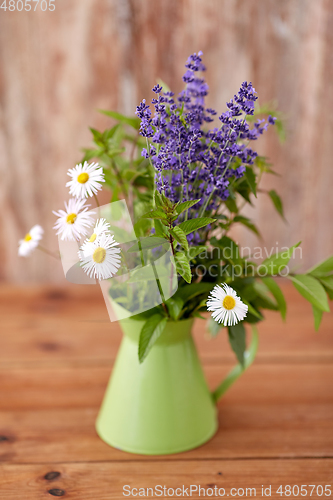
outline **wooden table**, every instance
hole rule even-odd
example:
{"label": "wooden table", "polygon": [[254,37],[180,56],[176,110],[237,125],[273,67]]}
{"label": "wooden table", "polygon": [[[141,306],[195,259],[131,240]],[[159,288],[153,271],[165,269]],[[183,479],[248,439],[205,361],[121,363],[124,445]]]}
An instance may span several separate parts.
{"label": "wooden table", "polygon": [[[151,457],[128,454],[107,446],[96,434],[94,424],[121,337],[118,325],[110,323],[99,287],[70,285],[62,288],[50,287],[21,288],[4,286],[0,289],[0,382],[1,392],[0,433],[0,500],[38,500],[62,496],[69,499],[86,500],[105,500],[123,498],[123,485],[146,488],[158,485],[174,488],[199,484],[202,488],[225,488],[226,496],[246,497],[246,488],[256,488],[256,497],[262,497],[261,488],[272,486],[271,498],[286,498],[275,491],[281,486],[322,485],[333,485],[333,314],[325,314],[320,332],[314,332],[310,306],[289,287],[285,287],[288,304],[288,316],[285,324],[275,312],[268,312],[266,321],[260,325],[260,347],[256,362],[219,403],[220,428],[215,437],[207,444],[193,451],[165,457]],[[209,384],[213,388],[234,363],[234,357],[227,344],[224,332],[215,340],[207,339],[203,321],[197,320],[195,334]],[[326,494],[315,488],[311,498],[329,498]],[[191,498],[199,498],[196,491]],[[312,488],[307,487],[309,497]]]}

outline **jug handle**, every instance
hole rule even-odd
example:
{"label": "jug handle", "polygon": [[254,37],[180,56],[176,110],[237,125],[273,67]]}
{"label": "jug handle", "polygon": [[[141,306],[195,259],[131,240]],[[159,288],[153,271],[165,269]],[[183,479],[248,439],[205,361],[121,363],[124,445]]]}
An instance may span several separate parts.
{"label": "jug handle", "polygon": [[229,372],[225,378],[215,390],[212,394],[213,399],[216,403],[233,384],[245,371],[252,363],[254,360],[257,352],[258,346],[258,331],[256,326],[252,325],[252,336],[251,343],[248,349],[244,354],[245,360],[244,367],[239,363]]}

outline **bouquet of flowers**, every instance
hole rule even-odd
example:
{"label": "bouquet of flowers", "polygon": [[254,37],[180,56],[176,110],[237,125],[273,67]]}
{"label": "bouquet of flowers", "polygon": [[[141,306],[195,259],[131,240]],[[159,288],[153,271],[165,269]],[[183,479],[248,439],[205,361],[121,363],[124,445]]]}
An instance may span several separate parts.
{"label": "bouquet of flowers", "polygon": [[[233,225],[240,224],[260,237],[259,228],[245,215],[247,206],[254,204],[263,175],[274,173],[267,159],[256,152],[253,145],[271,125],[283,136],[283,126],[279,114],[266,106],[259,108],[256,102],[258,98],[252,83],[243,82],[237,94],[226,104],[227,108],[221,115],[205,105],[208,87],[202,75],[205,70],[200,52],[188,58],[183,79],[186,88],[177,96],[161,81],[152,88],[154,95],[150,107],[144,99],[137,107],[136,116],[130,117],[111,111],[101,111],[116,122],[113,126],[103,131],[92,129],[94,147],[85,150],[82,162],[67,172],[71,179],[67,184],[72,197],[62,210],[54,213],[58,218],[55,227],[62,239],[79,241],[83,237],[87,238],[80,244],[79,255],[84,271],[98,279],[109,279],[121,269],[122,252],[108,223],[100,216],[92,230],[93,222],[84,198],[94,198],[98,207],[97,195],[102,186],[111,190],[111,202],[125,200],[134,225],[135,236],[142,242],[141,249],[155,249],[166,242],[171,246],[173,264],[178,274],[178,289],[172,296],[150,310],[137,314],[133,319],[144,320],[139,343],[139,358],[142,362],[162,332],[167,321],[179,321],[192,317],[200,317],[208,309],[211,313],[208,328],[212,336],[218,335],[222,327],[226,328],[230,344],[240,364],[244,365],[246,345],[245,323],[254,324],[264,320],[264,309],[277,310],[285,320],[287,305],[281,289],[273,277],[282,276],[291,281],[302,296],[312,304],[316,329],[318,330],[323,312],[329,311],[328,298],[333,299],[333,256],[302,274],[290,272],[288,265],[299,243],[274,254],[259,264],[253,261],[250,256],[243,256],[238,245],[229,235]],[[19,254],[25,256],[40,245],[43,229],[35,225],[20,243]],[[274,189],[263,193],[270,197],[279,215],[283,217],[282,201]]]}

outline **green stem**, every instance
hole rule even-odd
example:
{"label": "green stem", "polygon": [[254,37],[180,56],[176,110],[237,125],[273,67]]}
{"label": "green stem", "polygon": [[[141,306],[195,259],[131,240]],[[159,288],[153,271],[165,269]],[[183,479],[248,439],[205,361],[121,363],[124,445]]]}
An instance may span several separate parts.
{"label": "green stem", "polygon": [[53,256],[51,257],[58,259],[56,260],[61,260],[61,259],[60,255],[55,254],[39,244],[37,248],[48,255]]}
{"label": "green stem", "polygon": [[[175,253],[173,245],[174,239],[171,234],[170,232],[169,239],[169,240],[171,247],[173,257],[175,257]],[[169,222],[169,227],[168,225],[169,230],[172,230],[172,224],[173,223]]]}
{"label": "green stem", "polygon": [[93,193],[97,208],[98,207],[99,209],[100,206],[97,196],[95,193]]}
{"label": "green stem", "polygon": [[155,180],[155,169],[152,162],[150,152],[150,145],[148,139],[148,137],[146,137],[146,141],[148,157],[150,165],[152,170],[153,180],[153,203],[154,205],[156,187]]}
{"label": "green stem", "polygon": [[216,188],[214,187],[212,191],[206,201],[201,210],[201,212],[200,216],[203,216],[206,209],[209,203],[210,202],[213,195],[213,192],[214,194]]}
{"label": "green stem", "polygon": [[94,198],[96,203],[98,215],[99,219],[101,215],[100,210],[100,205],[96,194],[94,192]]}
{"label": "green stem", "polygon": [[155,266],[154,262],[153,261],[151,262],[157,285],[162,299],[162,306],[168,317],[170,318],[170,315],[166,305],[166,300],[164,295],[163,290],[161,286]]}
{"label": "green stem", "polygon": [[181,202],[183,202],[183,197],[184,185],[184,181],[183,170],[181,170],[181,194],[180,192],[181,197],[180,195]]}
{"label": "green stem", "polygon": [[[221,153],[217,162],[217,165],[214,171],[214,177],[216,174],[217,170],[219,166],[219,163],[225,150],[229,143],[229,139],[231,135],[231,134],[234,130],[235,129],[231,129],[229,133],[228,139],[226,144]],[[204,208],[201,213],[201,215],[203,215],[213,194],[215,190],[215,186],[209,197],[207,201],[204,206]],[[222,173],[221,177],[223,177],[229,166],[231,162],[231,158],[229,158],[229,160],[227,164]],[[245,115],[243,120],[242,124],[244,124],[247,115]],[[238,133],[238,137],[236,142],[238,141],[239,135]]]}
{"label": "green stem", "polygon": [[122,248],[121,250],[120,248],[121,252],[120,250],[120,255],[122,256],[124,263],[125,266],[127,270],[127,273],[130,274],[130,270],[126,257],[125,253]]}
{"label": "green stem", "polygon": [[140,239],[138,237],[138,243],[140,254],[140,258],[142,267],[146,266],[145,265],[142,249],[142,247]]}
{"label": "green stem", "polygon": [[117,178],[121,187],[122,192],[124,197],[127,203],[127,194],[125,185],[123,179],[119,170],[114,160],[112,159],[111,158],[111,163],[114,170]]}
{"label": "green stem", "polygon": [[[238,209],[238,213],[236,214],[231,218],[230,219],[228,226],[224,231],[222,234],[223,236],[227,234],[234,223],[234,220],[235,216],[239,214],[244,207],[248,202],[246,200],[242,200],[244,201],[239,205]],[[262,191],[258,189],[258,187],[261,181],[263,175],[263,171],[261,171],[258,177],[257,186],[257,192],[258,192]],[[231,186],[233,184],[232,182]]]}

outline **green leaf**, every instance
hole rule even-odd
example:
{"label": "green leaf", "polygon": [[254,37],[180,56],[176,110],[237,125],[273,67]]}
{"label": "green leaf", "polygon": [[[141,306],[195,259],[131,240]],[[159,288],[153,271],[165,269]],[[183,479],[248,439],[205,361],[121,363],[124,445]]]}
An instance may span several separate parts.
{"label": "green leaf", "polygon": [[151,211],[143,215],[142,214],[142,218],[161,219],[167,219],[167,217],[165,213],[162,209],[158,209]]}
{"label": "green leaf", "polygon": [[254,287],[255,287],[256,280],[251,277],[249,278],[240,278],[236,279],[233,283],[233,287],[237,293],[238,293],[242,300],[246,299],[248,301],[252,302],[257,296],[257,292],[256,292]]}
{"label": "green leaf", "polygon": [[126,181],[130,181],[130,183],[133,183],[135,179],[139,176],[140,176],[140,173],[136,170],[128,168],[124,173],[124,178]]}
{"label": "green leaf", "polygon": [[155,234],[157,237],[168,238],[169,236],[169,232],[167,228],[163,225],[159,219],[155,219],[154,222],[155,230]]}
{"label": "green leaf", "polygon": [[195,318],[199,318],[205,320],[207,319],[203,316],[202,315],[199,311],[195,310],[191,315],[191,317]]}
{"label": "green leaf", "polygon": [[[131,315],[131,320],[140,321],[146,321],[154,314],[159,314],[161,317],[162,315],[159,310],[161,309],[161,306],[155,306],[154,308],[144,311],[143,311],[132,316]],[[127,297],[125,300],[127,301]],[[116,301],[118,300],[117,298]]]}
{"label": "green leaf", "polygon": [[[103,139],[106,141],[110,139],[114,136],[116,135],[117,136],[117,132],[120,132],[121,134],[121,129],[122,125],[118,123],[116,125],[109,129],[106,129],[103,133]],[[117,145],[120,141],[119,142],[120,137],[117,141],[117,138],[116,137],[115,143],[116,141]]]}
{"label": "green leaf", "polygon": [[313,313],[314,317],[314,320],[315,330],[318,331],[321,323],[323,312],[315,306],[313,304],[312,306]]}
{"label": "green leaf", "polygon": [[262,281],[267,287],[274,297],[278,305],[281,315],[282,319],[285,320],[286,316],[287,305],[283,294],[280,287],[279,286],[273,278],[269,277],[264,277],[266,278],[262,278]]}
{"label": "green leaf", "polygon": [[233,222],[238,222],[244,225],[245,226],[259,237],[261,238],[261,235],[255,224],[252,223],[250,219],[246,217],[241,215],[238,215],[234,217]]}
{"label": "green leaf", "polygon": [[239,323],[235,325],[228,327],[229,341],[232,348],[240,364],[244,367],[244,355],[246,348],[246,335],[245,328],[243,323]]}
{"label": "green leaf", "polygon": [[91,127],[89,129],[93,135],[94,139],[94,141],[98,144],[103,144],[102,137],[102,133],[95,129]]}
{"label": "green leaf", "polygon": [[295,248],[299,246],[301,242],[294,245],[287,250],[282,251],[273,256],[266,259],[259,265],[257,271],[262,278],[265,274],[268,275],[276,275],[280,273],[288,264],[293,254]]}
{"label": "green leaf", "polygon": [[[238,192],[252,207],[253,205],[250,195],[251,195],[251,190],[247,181],[244,177],[237,181],[235,186],[236,192]],[[233,210],[233,212],[238,212],[238,208],[237,211]],[[229,197],[227,201],[228,201],[230,197]]]}
{"label": "green leaf", "polygon": [[223,395],[235,382],[253,362],[255,358],[257,352],[258,346],[258,334],[256,326],[252,326],[252,337],[251,342],[249,348],[246,352],[245,360],[244,365],[238,364],[228,373],[226,377],[215,390],[212,394],[214,402],[217,402]]}
{"label": "green leaf", "polygon": [[163,192],[160,195],[162,200],[163,206],[167,206],[166,207],[171,209],[173,206],[174,205],[172,201],[167,198]]}
{"label": "green leaf", "polygon": [[192,283],[190,287],[187,286],[179,287],[175,295],[180,296],[184,301],[184,303],[197,296],[203,294],[208,294],[209,291],[211,291],[214,285],[213,283],[202,282],[198,283]]}
{"label": "green leaf", "polygon": [[319,280],[324,287],[327,293],[330,300],[333,300],[333,276],[329,276],[321,278]]}
{"label": "green leaf", "polygon": [[108,150],[107,155],[108,158],[113,158],[121,154],[125,151],[125,148],[114,148],[116,149],[112,149]]}
{"label": "green leaf", "polygon": [[127,250],[129,253],[136,252],[140,251],[141,249],[144,250],[152,249],[160,246],[167,243],[167,241],[163,238],[151,236],[148,237],[139,239],[140,243],[140,246],[138,241],[131,247]]}
{"label": "green leaf", "polygon": [[221,255],[222,260],[227,261],[234,265],[241,265],[242,259],[240,255],[240,251],[238,246],[232,239],[227,236],[223,236],[219,241],[216,237],[211,238],[211,244],[216,247],[223,248],[222,257]]}
{"label": "green leaf", "polygon": [[[234,199],[230,197],[225,201],[225,204],[228,210],[232,213],[238,213],[238,208],[235,199]],[[239,190],[240,194],[243,194],[240,192]]]}
{"label": "green leaf", "polygon": [[82,151],[84,152],[84,156],[81,162],[81,163],[85,163],[83,162],[86,161],[90,162],[91,159],[94,158],[98,157],[98,150],[94,149],[90,149],[84,148]]}
{"label": "green leaf", "polygon": [[187,283],[191,283],[192,277],[190,265],[187,258],[184,253],[178,252],[175,255],[175,264],[177,272],[182,276]]}
{"label": "green leaf", "polygon": [[188,260],[190,261],[194,259],[200,254],[207,251],[207,247],[205,246],[195,246],[189,248],[187,255]]}
{"label": "green leaf", "polygon": [[273,175],[278,175],[280,174],[276,174],[271,168],[271,164],[268,162],[266,157],[258,155],[255,159],[254,161],[255,165],[259,168],[261,172],[265,172],[275,174]]}
{"label": "green leaf", "polygon": [[99,112],[112,118],[118,121],[126,124],[132,127],[137,130],[139,130],[140,126],[140,119],[135,117],[130,117],[126,116],[114,111],[100,110],[99,111]]}
{"label": "green leaf", "polygon": [[312,276],[319,277],[323,277],[332,272],[333,272],[333,255],[311,268],[306,274],[311,274]]}
{"label": "green leaf", "polygon": [[207,300],[208,299],[204,298],[196,306],[193,312],[199,311],[206,312],[207,312]]}
{"label": "green leaf", "polygon": [[163,207],[163,201],[161,196],[157,190],[155,192],[154,199],[156,207],[161,208]]}
{"label": "green leaf", "polygon": [[319,279],[319,280],[324,286],[326,290],[330,290],[333,291],[333,276],[328,276],[324,277]]}
{"label": "green leaf", "polygon": [[209,217],[204,217],[202,218],[190,219],[190,220],[182,222],[178,227],[183,230],[186,235],[190,234],[191,233],[216,221],[216,219],[208,218]]}
{"label": "green leaf", "polygon": [[178,215],[182,213],[187,210],[200,201],[200,199],[197,200],[187,201],[181,203],[176,207],[176,211],[178,214]]}
{"label": "green leaf", "polygon": [[216,337],[220,331],[222,327],[222,325],[216,321],[211,317],[210,316],[207,322],[207,329],[210,334],[211,337]]}
{"label": "green leaf", "polygon": [[268,288],[263,282],[261,283],[257,281],[256,281],[253,286],[255,291],[256,292],[258,296],[254,301],[254,303],[258,306],[267,309],[276,310],[280,309],[279,308],[276,302],[270,297]]}
{"label": "green leaf", "polygon": [[282,201],[280,197],[275,190],[270,190],[268,193],[273,203],[275,208],[280,215],[285,221],[283,206]]}
{"label": "green leaf", "polygon": [[189,248],[188,243],[186,236],[186,235],[183,230],[179,227],[176,226],[170,230],[170,232],[176,241],[181,244],[185,251],[188,252]]}
{"label": "green leaf", "polygon": [[[258,311],[247,301],[242,297],[241,297],[243,302],[248,306],[248,314],[250,314],[252,315],[259,320],[263,320],[263,318],[262,314]],[[247,318],[244,320],[247,321]]]}
{"label": "green leaf", "polygon": [[[135,186],[140,187],[145,187],[149,189],[150,191],[153,187],[153,182],[150,176],[146,174],[144,174],[135,178],[134,183]],[[146,194],[141,192],[137,190],[136,189],[136,194],[138,197],[143,196]],[[150,198],[150,195],[147,196]]]}
{"label": "green leaf", "polygon": [[141,331],[139,341],[139,352],[138,350],[139,358],[139,362],[142,363],[148,354],[150,350],[162,333],[165,327],[168,320],[167,318],[162,316],[159,314],[155,314],[148,319],[144,324]]}
{"label": "green leaf", "polygon": [[170,297],[166,302],[167,308],[172,319],[176,321],[178,319],[183,307],[184,303],[184,301],[180,298],[182,297]]}
{"label": "green leaf", "polygon": [[256,191],[256,176],[252,168],[247,166],[246,169],[245,176],[249,186],[252,192],[255,196],[255,197],[257,196]]}
{"label": "green leaf", "polygon": [[323,286],[317,279],[312,276],[308,275],[302,275],[300,274],[295,276],[289,276],[289,279],[291,279],[295,287],[304,298],[308,300],[311,304],[321,311],[330,312],[327,297],[325,290]]}
{"label": "green leaf", "polygon": [[145,283],[149,281],[156,281],[156,276],[160,279],[165,278],[165,279],[169,278],[170,274],[168,267],[159,265],[154,265],[154,270],[156,274],[151,273],[151,268],[148,272],[149,267],[145,266],[133,269],[130,273],[130,277],[126,281],[126,283],[134,283],[141,282]]}

